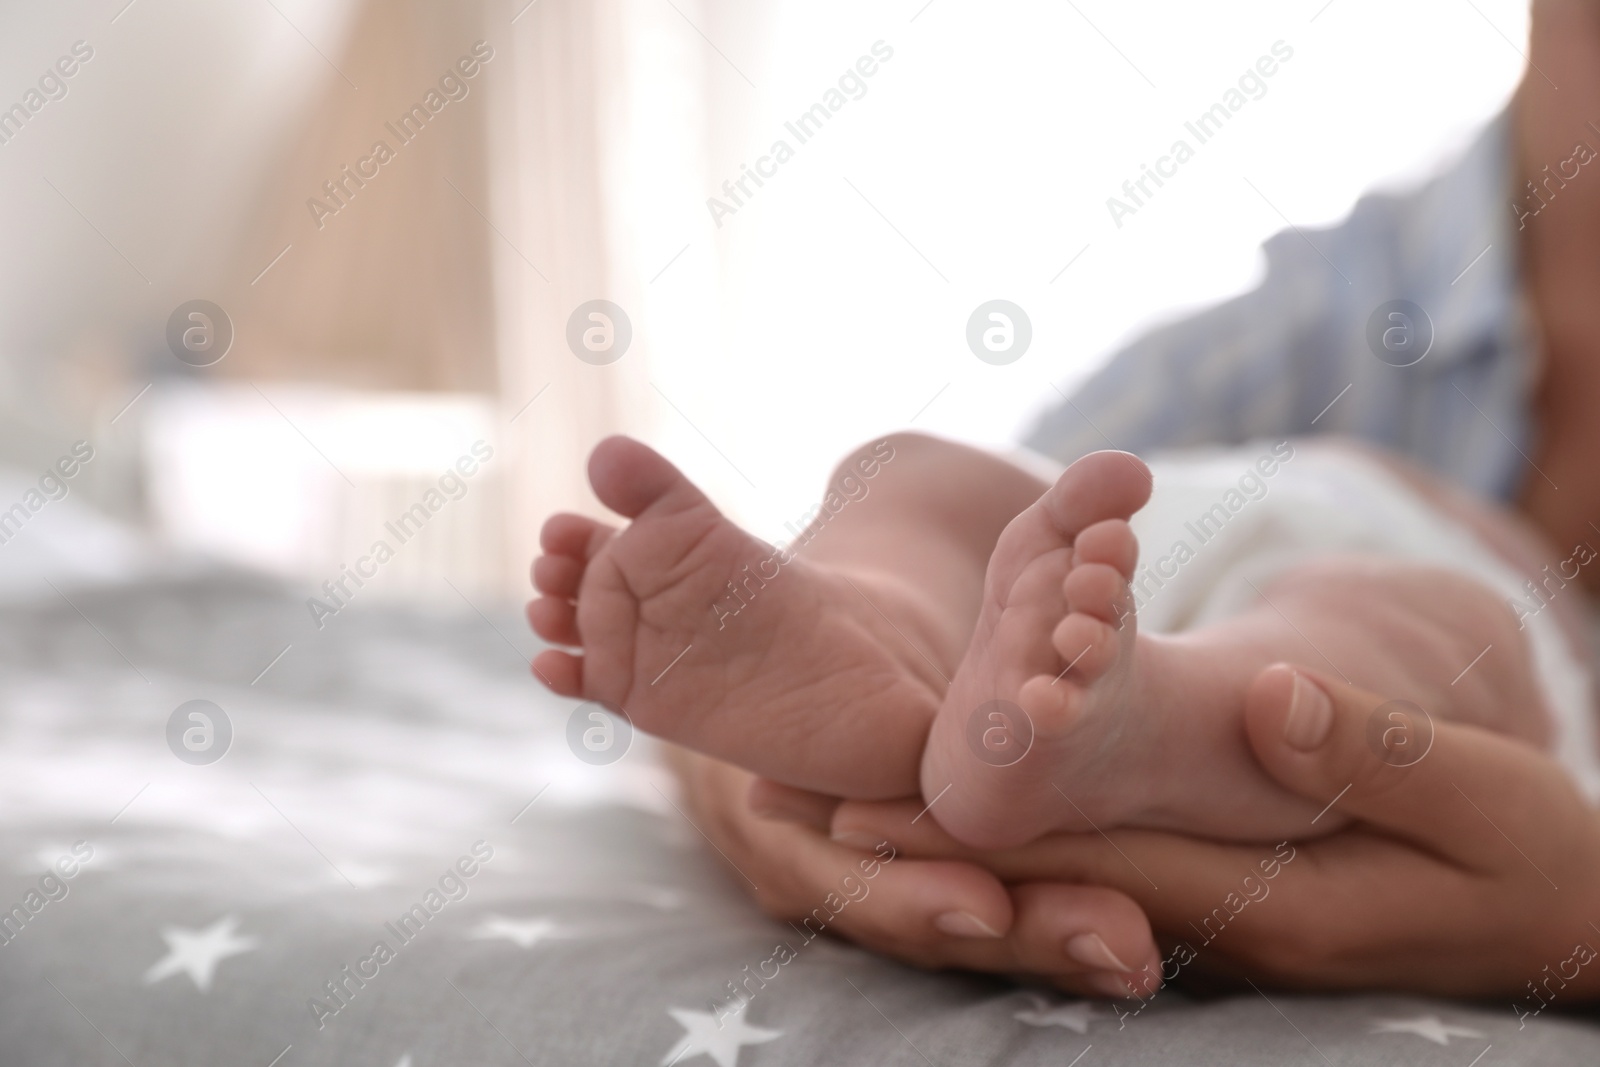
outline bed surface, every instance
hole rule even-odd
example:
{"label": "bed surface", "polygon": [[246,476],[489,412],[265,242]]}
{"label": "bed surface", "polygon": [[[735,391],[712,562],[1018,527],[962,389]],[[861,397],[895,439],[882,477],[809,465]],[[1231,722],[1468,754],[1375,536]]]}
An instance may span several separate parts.
{"label": "bed surface", "polygon": [[[1520,1027],[1510,1004],[1474,1006],[1402,997],[1323,998],[1256,994],[1204,1003],[1166,994],[1139,1014],[978,977],[920,973],[824,938],[802,946],[739,1016],[714,1025],[711,1005],[795,932],[760,915],[672,803],[672,788],[642,737],[608,766],[578,760],[566,742],[574,704],[538,691],[524,667],[535,646],[513,611],[466,604],[444,615],[357,604],[317,631],[298,593],[261,578],[197,564],[102,567],[115,542],[9,545],[0,619],[0,797],[0,908],[21,907],[0,945],[0,1060],[8,1067],[111,1065],[306,1067],[641,1063],[651,1065],[956,1064],[1564,1064],[1600,1062],[1600,1028],[1552,1010]],[[225,757],[208,764],[201,734],[168,743],[173,711],[196,699],[221,707],[233,732]]]}

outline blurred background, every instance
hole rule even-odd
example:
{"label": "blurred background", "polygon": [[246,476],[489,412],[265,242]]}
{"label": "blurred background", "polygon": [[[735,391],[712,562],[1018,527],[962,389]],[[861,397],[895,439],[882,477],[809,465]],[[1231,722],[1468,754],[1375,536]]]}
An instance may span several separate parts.
{"label": "blurred background", "polygon": [[[154,542],[278,573],[313,597],[350,567],[368,574],[365,597],[521,597],[541,518],[554,509],[598,510],[583,481],[583,458],[600,437],[621,430],[654,442],[754,531],[774,540],[813,503],[832,462],[854,443],[907,426],[1001,447],[1132,333],[1255,284],[1261,239],[1290,223],[1309,228],[1337,220],[1367,188],[1409,184],[1433,171],[1504,105],[1524,65],[1528,5],[1520,0],[1241,0],[1232,4],[918,0],[860,3],[777,0],[69,0],[0,7],[0,158],[0,512],[83,440],[94,455],[68,483],[72,504],[49,502],[0,545],[0,572],[23,565],[16,540],[50,546],[74,509],[87,504]],[[1262,88],[1133,214],[1114,219],[1107,205],[1266,55],[1282,59]],[[1029,351],[1005,367],[976,360],[964,335],[973,308],[995,298],[1019,304],[1033,324]],[[569,320],[592,300],[610,300],[627,318],[604,359],[569,342]],[[788,127],[820,102],[828,114],[803,141]],[[379,539],[394,559],[361,564]]]}

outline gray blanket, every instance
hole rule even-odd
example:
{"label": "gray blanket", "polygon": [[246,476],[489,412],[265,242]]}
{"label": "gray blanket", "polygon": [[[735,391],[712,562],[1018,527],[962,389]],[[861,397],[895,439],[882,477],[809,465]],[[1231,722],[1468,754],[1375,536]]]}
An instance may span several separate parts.
{"label": "gray blanket", "polygon": [[[462,606],[451,616],[356,604],[318,631],[292,591],[250,576],[205,571],[116,582],[35,582],[0,612],[0,837],[6,862],[0,888],[0,1062],[5,1067],[80,1067],[91,1064],[428,1067],[464,1064],[708,1064],[1007,1064],[1571,1064],[1600,1062],[1600,1029],[1554,1008],[1520,1026],[1510,1004],[1470,1005],[1397,997],[1321,998],[1262,993],[1202,1002],[1168,992],[1137,1014],[983,977],[922,973],[825,938],[806,944],[756,911],[670,801],[672,787],[640,737],[613,763],[576,757],[588,718],[534,686],[525,665],[535,646],[513,611]],[[726,991],[783,943],[793,955],[734,1012]]]}

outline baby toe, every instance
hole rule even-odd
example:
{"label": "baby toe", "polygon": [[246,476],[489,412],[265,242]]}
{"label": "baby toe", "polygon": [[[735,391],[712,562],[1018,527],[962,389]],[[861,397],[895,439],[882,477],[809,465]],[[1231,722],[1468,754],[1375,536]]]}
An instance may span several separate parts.
{"label": "baby toe", "polygon": [[1084,614],[1114,625],[1120,621],[1121,615],[1126,611],[1127,581],[1115,567],[1104,563],[1087,563],[1073,568],[1066,576],[1063,587],[1069,611],[1076,614]]}
{"label": "baby toe", "polygon": [[545,596],[571,599],[576,597],[586,568],[584,561],[567,555],[544,555],[534,561],[532,575],[534,588]]}
{"label": "baby toe", "polygon": [[531,665],[532,672],[549,689],[559,695],[573,697],[580,695],[582,684],[582,658],[560,651],[548,650],[536,656]]}
{"label": "baby toe", "polygon": [[568,600],[550,597],[543,597],[532,601],[527,605],[526,613],[530,626],[539,637],[551,643],[573,646],[581,645],[576,619],[576,606]]}
{"label": "baby toe", "polygon": [[615,532],[615,528],[588,517],[570,513],[559,513],[546,520],[541,529],[540,544],[546,554],[567,556],[580,560],[590,560]]}
{"label": "baby toe", "polygon": [[1062,673],[1069,679],[1082,684],[1097,678],[1116,662],[1120,649],[1115,627],[1089,615],[1073,614],[1065,617],[1055,628],[1052,634],[1052,644],[1065,665]]}
{"label": "baby toe", "polygon": [[1054,738],[1071,729],[1081,717],[1082,702],[1079,698],[1080,691],[1078,687],[1056,676],[1036,675],[1024,683],[1019,689],[1018,704],[1028,716],[1035,738]]}
{"label": "baby toe", "polygon": [[1089,526],[1078,535],[1074,542],[1075,562],[1080,565],[1094,563],[1107,565],[1115,569],[1126,580],[1131,580],[1138,560],[1138,542],[1131,526],[1122,519],[1108,519]]}

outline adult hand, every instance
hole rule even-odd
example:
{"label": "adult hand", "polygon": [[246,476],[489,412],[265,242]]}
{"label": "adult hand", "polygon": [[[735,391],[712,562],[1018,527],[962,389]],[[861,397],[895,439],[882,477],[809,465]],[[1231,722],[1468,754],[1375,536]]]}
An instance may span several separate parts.
{"label": "adult hand", "polygon": [[838,802],[757,779],[743,770],[687,751],[671,748],[671,760],[696,823],[768,914],[816,930],[821,927],[867,948],[927,968],[956,968],[1037,976],[1073,992],[1125,996],[1130,986],[1124,975],[1157,965],[1159,957],[1145,914],[1127,896],[1110,888],[1055,884],[1003,886],[994,875],[974,864],[943,859],[912,859],[869,841],[864,852],[829,840],[826,828]]}
{"label": "adult hand", "polygon": [[[1006,881],[1079,880],[1120,890],[1140,904],[1163,941],[1173,946],[1161,975],[1169,981],[1191,957],[1199,969],[1260,977],[1280,984],[1311,988],[1395,988],[1447,995],[1525,997],[1531,984],[1566,1001],[1600,996],[1600,965],[1584,967],[1600,943],[1600,819],[1551,758],[1521,742],[1465,725],[1434,720],[1428,748],[1425,715],[1391,720],[1383,698],[1286,665],[1276,665],[1258,677],[1247,697],[1246,726],[1251,746],[1266,771],[1289,790],[1361,820],[1339,833],[1282,846],[1217,844],[1166,832],[1120,829],[1108,833],[1059,835],[1003,852],[978,854],[946,837],[932,819],[910,820],[914,803],[846,803],[834,813],[833,836],[846,841],[888,840],[908,858],[980,862]],[[1019,899],[1017,927],[1040,922]],[[1410,757],[1381,742],[1409,742]]]}

